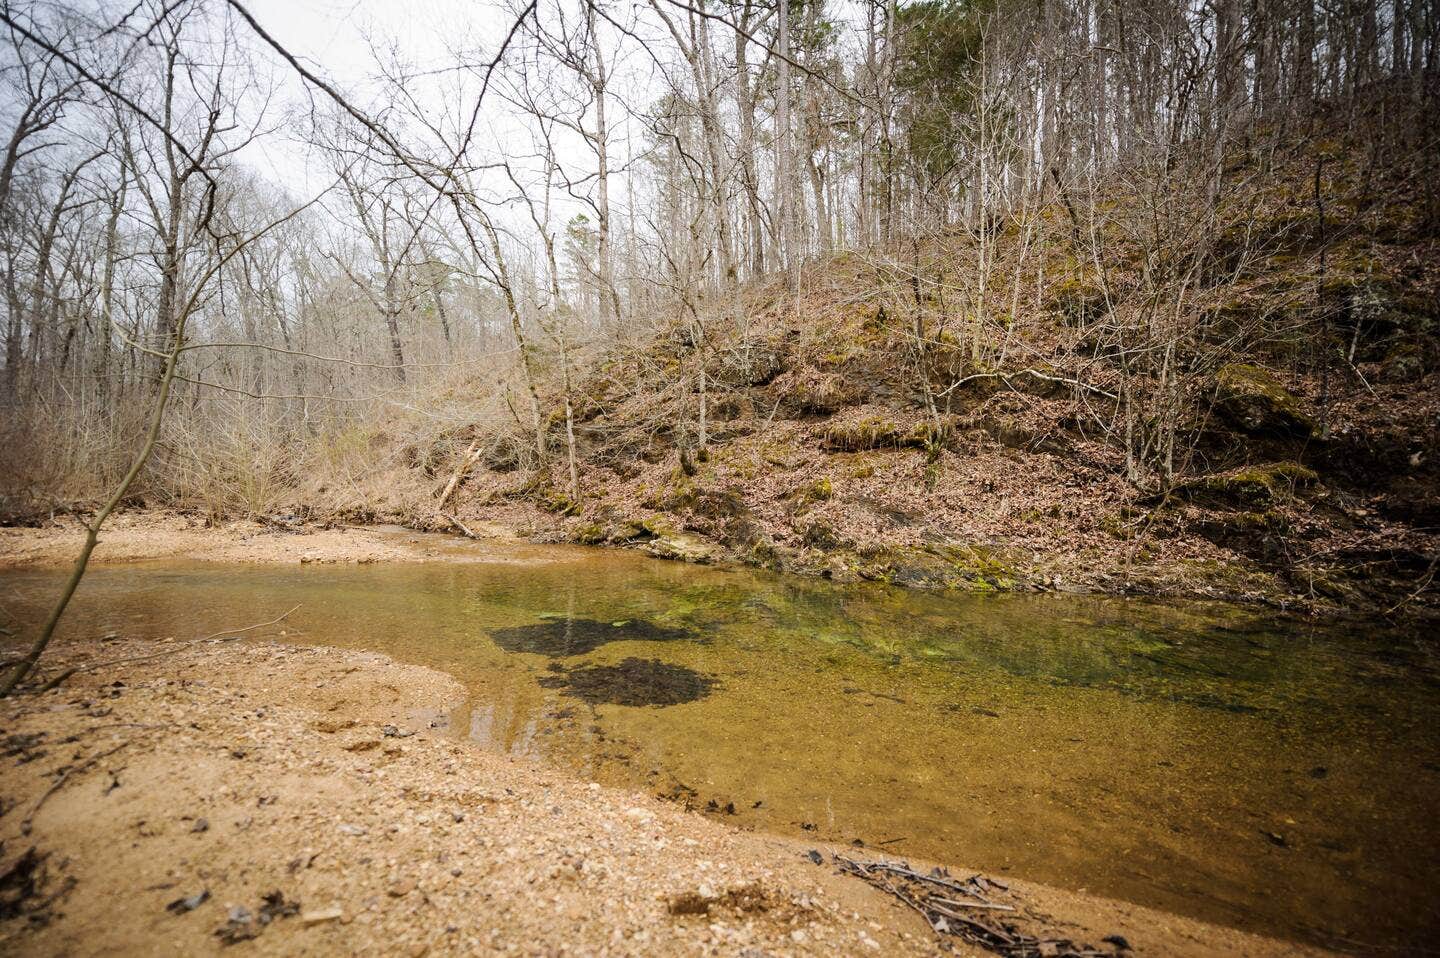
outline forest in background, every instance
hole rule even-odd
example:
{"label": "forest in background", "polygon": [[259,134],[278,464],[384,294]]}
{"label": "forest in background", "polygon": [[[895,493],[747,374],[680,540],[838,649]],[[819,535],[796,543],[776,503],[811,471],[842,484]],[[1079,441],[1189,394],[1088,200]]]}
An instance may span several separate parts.
{"label": "forest in background", "polygon": [[[6,317],[0,490],[12,522],[97,503],[126,476],[163,386],[165,416],[127,501],[197,509],[211,516],[387,518],[466,530],[471,519],[506,515],[536,536],[632,543],[680,558],[724,557],[831,575],[1002,588],[1085,582],[1084,568],[1175,558],[1214,582],[1246,562],[1284,570],[1280,580],[1227,582],[1221,592],[1357,596],[1337,575],[1394,575],[1384,605],[1423,594],[1435,569],[1435,340],[1440,174],[1435,127],[1440,25],[1434,4],[1120,0],[1013,2],[537,3],[493,8],[498,32],[439,61],[411,62],[378,41],[367,81],[349,90],[275,40],[238,1],[3,5],[6,145],[0,179]],[[272,140],[305,155],[283,184],[255,158]]]}

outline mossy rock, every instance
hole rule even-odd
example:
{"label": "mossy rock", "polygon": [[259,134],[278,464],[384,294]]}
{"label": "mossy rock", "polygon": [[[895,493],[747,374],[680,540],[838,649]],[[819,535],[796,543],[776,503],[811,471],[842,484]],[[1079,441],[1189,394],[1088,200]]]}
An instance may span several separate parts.
{"label": "mossy rock", "polygon": [[1315,428],[1313,420],[1303,412],[1298,400],[1265,369],[1250,364],[1228,364],[1216,373],[1216,410],[1237,428],[1251,435],[1279,438],[1310,438]]}
{"label": "mossy rock", "polygon": [[596,545],[604,542],[610,537],[604,527],[596,523],[584,523],[575,528],[572,533],[572,537],[576,542],[587,545]]}
{"label": "mossy rock", "polygon": [[937,545],[920,547],[898,547],[864,550],[859,559],[857,573],[863,579],[913,587],[945,589],[973,592],[1012,591],[1019,587],[1020,579],[1016,572],[991,549],[980,545]]}
{"label": "mossy rock", "polygon": [[1214,514],[1207,516],[1196,524],[1195,529],[1202,537],[1216,544],[1258,558],[1271,558],[1283,551],[1284,538],[1292,532],[1292,524],[1284,514],[1272,509]]}
{"label": "mossy rock", "polygon": [[875,417],[868,417],[857,420],[831,424],[825,429],[824,440],[825,446],[831,450],[850,452],[900,446],[906,432],[906,428],[892,420]]}
{"label": "mossy rock", "polygon": [[1228,472],[1202,477],[1182,484],[1176,488],[1175,493],[1188,500],[1218,508],[1263,509],[1275,503],[1292,497],[1299,490],[1313,485],[1318,477],[1313,470],[1294,462],[1278,462],[1264,465],[1251,466]]}
{"label": "mossy rock", "polygon": [[608,540],[620,544],[641,541],[655,537],[656,533],[650,527],[654,520],[636,519],[621,521],[609,531]]}
{"label": "mossy rock", "polygon": [[815,520],[806,523],[797,529],[804,545],[810,548],[825,551],[831,551],[844,547],[849,544],[835,530],[829,523],[819,520]]}
{"label": "mossy rock", "polygon": [[675,511],[693,507],[697,500],[698,493],[694,482],[682,469],[677,467],[666,484],[649,492],[642,501],[643,506],[660,511]]}
{"label": "mossy rock", "polygon": [[541,507],[550,512],[565,516],[574,516],[579,514],[581,508],[580,504],[576,502],[566,494],[558,491],[552,490],[548,491],[539,491]]}
{"label": "mossy rock", "polygon": [[671,522],[663,516],[652,516],[633,522],[647,537],[661,537],[675,534],[676,530]]}
{"label": "mossy rock", "polygon": [[651,540],[642,547],[644,551],[654,557],[697,564],[708,564],[720,558],[722,549],[715,544],[696,536],[672,531]]}
{"label": "mossy rock", "polygon": [[736,488],[698,490],[690,498],[689,507],[695,514],[714,519],[731,518],[743,515],[748,511],[743,495]]}
{"label": "mossy rock", "polygon": [[1362,361],[1380,361],[1396,343],[1432,337],[1440,326],[1440,307],[1434,295],[1376,275],[1368,274],[1360,277],[1340,276],[1329,280],[1320,287],[1320,301],[1335,325],[1335,332]]}
{"label": "mossy rock", "polygon": [[771,383],[786,370],[786,361],[781,351],[773,346],[760,344],[749,344],[725,356],[721,372],[722,380],[753,387],[765,386]]}
{"label": "mossy rock", "polygon": [[925,422],[908,425],[881,416],[869,416],[858,419],[831,424],[825,429],[824,444],[828,450],[840,452],[855,452],[891,448],[928,448],[942,446],[949,438],[950,430],[948,426]]}
{"label": "mossy rock", "polygon": [[828,477],[822,477],[804,486],[798,495],[801,500],[807,502],[819,502],[831,500],[834,495],[833,485]]}
{"label": "mossy rock", "polygon": [[769,537],[761,536],[754,541],[746,552],[744,557],[746,562],[751,565],[776,571],[782,570],[784,566],[784,555]]}
{"label": "mossy rock", "polygon": [[1085,325],[1104,316],[1108,308],[1105,292],[1098,284],[1087,280],[1072,277],[1051,284],[1047,306],[1069,324],[1077,326]]}
{"label": "mossy rock", "polygon": [[802,415],[831,415],[853,401],[853,394],[845,377],[833,371],[822,371],[810,366],[788,371],[776,379],[771,386],[777,396],[787,409]]}
{"label": "mossy rock", "polygon": [[1426,371],[1426,362],[1424,352],[1416,343],[1402,343],[1391,348],[1386,354],[1381,364],[1380,379],[1388,383],[1408,383],[1418,381]]}

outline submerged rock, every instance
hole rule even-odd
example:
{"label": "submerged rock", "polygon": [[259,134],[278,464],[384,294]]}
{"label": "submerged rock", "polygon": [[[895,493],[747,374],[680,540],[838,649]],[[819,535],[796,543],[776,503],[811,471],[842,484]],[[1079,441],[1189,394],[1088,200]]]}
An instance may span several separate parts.
{"label": "submerged rock", "polygon": [[1216,376],[1216,410],[1237,428],[1252,435],[1282,438],[1308,438],[1314,433],[1314,422],[1302,411],[1299,401],[1264,368],[1248,364],[1231,364],[1221,367]]}
{"label": "submerged rock", "polygon": [[650,659],[632,658],[611,666],[586,666],[562,671],[538,680],[542,687],[558,689],[565,695],[576,697],[592,705],[609,704],[632,706],[666,706],[695,701],[708,695],[716,684],[713,678],[688,668]]}

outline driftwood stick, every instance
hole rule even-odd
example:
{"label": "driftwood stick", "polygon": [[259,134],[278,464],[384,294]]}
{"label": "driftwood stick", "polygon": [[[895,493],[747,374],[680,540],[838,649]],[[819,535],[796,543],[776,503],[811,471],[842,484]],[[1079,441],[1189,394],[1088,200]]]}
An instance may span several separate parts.
{"label": "driftwood stick", "polygon": [[474,539],[480,538],[476,534],[456,517],[448,513],[440,512],[439,515],[450,523],[467,538]]}
{"label": "driftwood stick", "polygon": [[[878,890],[888,894],[919,913],[936,934],[956,936],[970,944],[1008,958],[1038,958],[1047,954],[1060,958],[1114,958],[1115,953],[1090,948],[1065,938],[1039,937],[1029,934],[1013,923],[1001,920],[995,913],[1011,913],[1020,918],[1018,907],[986,900],[976,892],[982,880],[978,874],[962,884],[940,874],[923,874],[905,864],[882,861],[857,861],[832,852],[832,858],[842,872],[860,878]],[[968,900],[958,900],[937,895],[933,887],[959,890]],[[979,910],[980,914],[967,914],[967,910]]]}
{"label": "driftwood stick", "polygon": [[440,495],[436,510],[442,510],[472,465],[479,459],[481,454],[480,449],[481,438],[477,435],[461,459],[449,480]]}
{"label": "driftwood stick", "polygon": [[922,881],[952,890],[983,902],[989,901],[980,895],[972,888],[953,880],[925,874],[913,870],[903,866],[880,861],[865,864],[864,870],[878,869],[890,872],[913,880]]}
{"label": "driftwood stick", "polygon": [[1017,376],[1026,375],[1040,380],[1073,386],[1093,394],[1116,400],[1118,396],[1103,389],[1078,380],[1046,374],[1034,369],[1026,368],[1013,373],[993,372],[975,373],[958,379],[936,396],[942,397],[968,382],[985,379],[999,379],[1012,389],[1014,389],[1011,379]]}
{"label": "driftwood stick", "polygon": [[57,687],[70,677],[77,672],[77,668],[72,667],[63,670],[53,678],[47,681],[37,689],[36,694],[42,694],[51,690]]}
{"label": "driftwood stick", "polygon": [[1013,906],[981,900],[981,901],[962,902],[937,896],[931,896],[930,901],[953,907],[981,909],[987,909],[1011,912],[1016,911]]}

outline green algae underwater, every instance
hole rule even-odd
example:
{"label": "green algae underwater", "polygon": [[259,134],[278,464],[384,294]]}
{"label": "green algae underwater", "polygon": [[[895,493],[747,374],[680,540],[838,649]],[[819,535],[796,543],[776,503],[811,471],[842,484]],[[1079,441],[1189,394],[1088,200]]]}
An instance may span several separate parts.
{"label": "green algae underwater", "polygon": [[[1430,946],[1440,922],[1440,660],[1434,640],[1378,624],[1325,625],[1234,606],[1070,596],[967,596],[686,565],[607,550],[526,547],[510,562],[283,566],[156,562],[98,568],[89,573],[61,631],[70,638],[198,636],[251,623],[301,605],[287,621],[255,639],[373,650],[449,672],[468,685],[471,700],[450,719],[449,732],[492,750],[537,757],[589,779],[646,790],[742,826],[867,847],[869,854],[944,862],[1122,899],[1244,929],[1362,952]],[[0,572],[4,608],[24,627],[40,617],[63,574],[55,569]]]}

